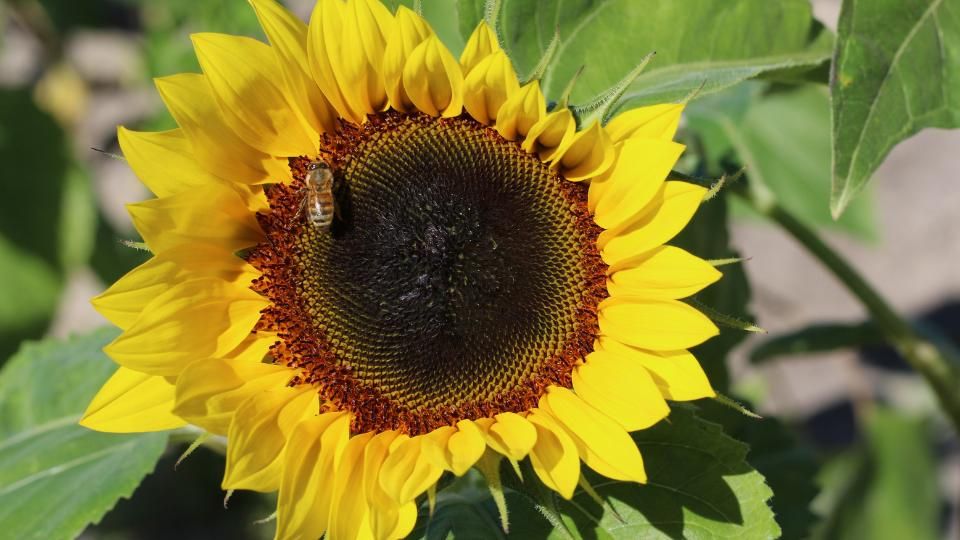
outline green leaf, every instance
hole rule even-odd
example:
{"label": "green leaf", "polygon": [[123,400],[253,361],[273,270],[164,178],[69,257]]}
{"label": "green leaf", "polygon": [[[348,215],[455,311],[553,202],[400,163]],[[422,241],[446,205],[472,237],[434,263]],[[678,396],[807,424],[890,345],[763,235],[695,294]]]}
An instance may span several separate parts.
{"label": "green leaf", "polygon": [[[511,538],[597,538],[610,539],[661,538],[774,538],[781,533],[768,502],[772,494],[762,476],[745,461],[747,447],[722,433],[719,425],[698,418],[689,407],[674,407],[669,419],[656,426],[633,434],[643,456],[649,480],[646,485],[612,480],[602,477],[583,467],[585,477],[604,503],[603,507],[580,487],[571,501],[565,501],[542,485],[525,461],[524,483],[520,484],[505,460],[502,468],[504,479],[512,488],[507,491]],[[503,538],[494,504],[476,480],[457,481],[439,494],[437,509],[429,523],[421,522],[414,537],[437,538]],[[552,516],[558,527],[552,527],[547,515]]]}
{"label": "green leaf", "polygon": [[[769,193],[781,205],[806,223],[816,227],[836,229],[867,240],[875,240],[876,226],[870,198],[864,198],[855,205],[838,221],[834,220],[823,203],[830,193],[830,125],[828,96],[822,88],[809,85],[768,90],[766,84],[749,83],[690,105],[687,115],[691,128],[701,136],[710,160],[716,161],[732,150],[737,163],[744,166],[752,187]],[[738,212],[756,217],[744,206],[737,206]]]}
{"label": "green leaf", "polygon": [[812,502],[819,492],[815,479],[820,467],[820,463],[813,449],[802,441],[784,424],[777,419],[768,417],[760,420],[747,417],[727,407],[711,401],[698,402],[699,409],[698,414],[711,421],[721,424],[730,435],[748,445],[750,450],[746,461],[763,475],[774,494],[771,505],[781,527],[784,540],[809,538],[811,527],[818,521],[811,508]]}
{"label": "green leaf", "polygon": [[827,518],[812,538],[826,540],[899,540],[905,538],[924,540],[939,538],[938,517],[941,502],[938,492],[938,473],[931,446],[930,430],[927,421],[906,416],[893,410],[877,407],[866,414],[864,447],[859,451],[836,460],[826,468],[824,478],[827,488],[818,503],[826,508]]}
{"label": "green leaf", "polygon": [[820,353],[843,349],[858,348],[867,345],[885,343],[885,336],[872,321],[849,324],[819,324],[810,326],[791,332],[775,336],[760,343],[750,352],[750,361],[755,364],[760,364],[785,355]]}
{"label": "green leaf", "polygon": [[896,144],[926,127],[949,128],[960,127],[960,20],[960,5],[954,0],[845,0],[840,13],[834,75],[831,82],[833,101],[833,189],[830,201],[834,216],[842,213]]}
{"label": "green leaf", "polygon": [[106,329],[65,341],[28,344],[0,370],[0,528],[5,538],[53,540],[75,538],[89,524],[98,521],[121,497],[129,497],[145,475],[152,471],[165,446],[167,435],[162,433],[129,435],[98,433],[79,426],[77,422],[92,397],[116,367],[100,350],[117,334],[114,329]]}
{"label": "green leaf", "polygon": [[[620,80],[648,53],[656,51],[657,55],[627,92],[622,103],[624,107],[679,100],[702,86],[700,96],[717,91],[766,72],[797,67],[815,67],[830,57],[832,36],[812,19],[810,4],[805,0],[693,0],[666,2],[659,0],[544,0],[536,3],[523,0],[503,0],[500,30],[519,73],[528,73],[536,64],[559,26],[561,41],[558,51],[541,82],[548,99],[556,99],[574,73],[582,66],[586,68],[572,95],[573,103],[585,103]],[[478,0],[461,1],[461,32],[476,25]]]}
{"label": "green leaf", "polygon": [[604,511],[585,493],[578,491],[572,503],[560,502],[582,536],[603,535],[612,538],[653,538],[661,536],[677,538],[776,538],[780,532],[768,503],[772,493],[761,475],[746,463],[747,446],[725,435],[719,425],[698,418],[690,409],[675,406],[668,419],[655,427],[632,434],[644,457],[649,483],[643,486],[605,479],[590,472],[586,475],[594,488],[615,512]]}

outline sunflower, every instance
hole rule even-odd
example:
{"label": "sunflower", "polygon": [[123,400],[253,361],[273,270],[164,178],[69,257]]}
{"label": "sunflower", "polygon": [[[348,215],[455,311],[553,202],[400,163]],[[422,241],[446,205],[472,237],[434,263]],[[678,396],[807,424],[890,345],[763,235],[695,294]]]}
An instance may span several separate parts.
{"label": "sunflower", "polygon": [[[683,301],[721,276],[710,264],[678,248],[664,245],[687,224],[705,195],[704,187],[666,179],[684,146],[672,141],[684,106],[670,103],[588,121],[564,102],[548,109],[537,79],[521,83],[491,27],[481,22],[457,60],[420,16],[403,6],[394,14],[375,0],[320,0],[307,26],[272,0],[250,0],[270,42],[218,34],[192,35],[203,74],[178,74],[156,80],[160,95],[179,127],[167,132],[118,131],[121,148],[131,167],[157,198],[128,206],[131,217],[153,257],[93,300],[96,309],[124,332],[104,350],[121,366],[90,404],[81,424],[111,433],[165,430],[191,424],[228,438],[224,490],[278,491],[278,538],[403,538],[415,524],[418,497],[434,488],[443,474],[462,475],[477,464],[529,460],[540,482],[569,499],[581,478],[581,463],[608,478],[645,483],[643,460],[628,432],[649,427],[669,415],[667,400],[691,400],[714,395],[698,361],[686,350],[718,333],[708,318]],[[332,188],[320,188],[317,169],[332,177]]]}

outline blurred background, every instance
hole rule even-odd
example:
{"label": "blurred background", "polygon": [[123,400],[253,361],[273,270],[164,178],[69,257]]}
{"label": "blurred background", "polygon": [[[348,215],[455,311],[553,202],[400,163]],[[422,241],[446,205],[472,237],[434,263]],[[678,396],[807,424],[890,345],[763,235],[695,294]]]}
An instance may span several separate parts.
{"label": "blurred background", "polygon": [[[175,127],[152,86],[152,77],[199,70],[187,35],[198,30],[262,36],[251,9],[241,0],[96,1],[50,0],[8,0],[0,6],[0,301],[0,363],[16,351],[23,340],[82,332],[107,324],[90,306],[89,299],[148,256],[120,243],[136,237],[123,205],[149,197],[124,161],[117,159],[116,125],[150,131]],[[743,340],[726,358],[734,391],[763,415],[775,415],[792,429],[793,447],[804,459],[767,465],[793,469],[797,476],[815,475],[819,489],[812,508],[822,519],[812,532],[801,527],[802,536],[859,538],[864,521],[890,520],[906,527],[889,530],[889,535],[909,530],[911,538],[960,537],[956,509],[960,496],[960,453],[928,390],[891,350],[879,345],[858,302],[787,235],[734,205],[731,242],[743,257],[752,293],[749,309],[768,334]],[[752,108],[746,121],[760,137],[766,128],[789,143],[774,164],[810,183],[781,188],[805,215],[898,310],[960,342],[960,190],[956,189],[960,132],[928,130],[898,146],[878,172],[871,188],[839,224],[828,218],[830,125],[825,90],[805,97],[793,95]],[[272,528],[251,524],[271,513],[272,500],[238,492],[225,511],[219,484],[223,459],[202,450],[174,471],[175,455],[167,456],[130,501],[124,501],[99,525],[84,533],[87,538],[255,538],[272,536]],[[776,133],[797,99],[815,110],[797,132]],[[840,0],[815,0],[815,14],[827,27],[835,28]],[[809,350],[809,331],[834,339],[828,350]],[[774,488],[779,499],[810,488],[786,482]],[[308,0],[284,2],[305,19],[313,4]],[[804,141],[790,154],[793,139]]]}

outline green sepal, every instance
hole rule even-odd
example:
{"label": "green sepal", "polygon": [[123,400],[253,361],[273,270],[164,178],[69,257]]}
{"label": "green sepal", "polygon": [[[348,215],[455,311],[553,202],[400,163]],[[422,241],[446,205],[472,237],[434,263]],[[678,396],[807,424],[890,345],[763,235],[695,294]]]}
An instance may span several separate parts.
{"label": "green sepal", "polygon": [[504,533],[509,533],[509,518],[502,480],[500,474],[500,463],[502,456],[488,449],[477,462],[476,467],[486,479],[488,488],[493,501],[497,508],[500,519],[500,525]]}
{"label": "green sepal", "polygon": [[727,327],[754,333],[767,334],[766,330],[754,324],[720,312],[692,298],[686,301],[702,312],[709,318],[716,323]]}
{"label": "green sepal", "polygon": [[532,81],[542,79],[547,69],[551,63],[559,47],[560,40],[559,27],[558,25],[555,30],[552,38],[537,64],[529,74],[523,78],[522,84],[525,85]]}
{"label": "green sepal", "polygon": [[572,106],[571,109],[577,121],[578,127],[591,125],[595,121],[599,121],[603,126],[607,123],[615,110],[616,105],[627,89],[640,75],[657,52],[653,51],[644,56],[637,65],[621,80],[586,104]]}

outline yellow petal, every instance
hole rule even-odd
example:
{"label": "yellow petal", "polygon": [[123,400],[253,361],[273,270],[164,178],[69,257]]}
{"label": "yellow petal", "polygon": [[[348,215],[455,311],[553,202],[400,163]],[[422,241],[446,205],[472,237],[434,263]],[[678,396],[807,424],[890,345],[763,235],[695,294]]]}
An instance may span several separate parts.
{"label": "yellow petal", "polygon": [[602,174],[613,165],[616,156],[613,143],[605,130],[601,127],[599,122],[594,122],[590,127],[577,133],[573,138],[571,144],[565,151],[560,159],[560,166],[561,174],[567,179],[573,181],[582,181]]}
{"label": "yellow petal", "polygon": [[665,183],[646,208],[637,217],[616,228],[604,231],[598,239],[602,259],[614,270],[621,268],[633,259],[643,256],[646,252],[667,242],[683,229],[690,220],[701,203],[706,190],[699,186],[683,182],[670,181]]}
{"label": "yellow petal", "polygon": [[573,440],[550,413],[535,408],[527,418],[536,430],[536,442],[530,452],[531,463],[536,474],[545,485],[567,499],[572,497],[580,477],[580,460],[577,448]]}
{"label": "yellow petal", "polygon": [[384,462],[380,472],[380,486],[393,500],[402,505],[412,501],[431,486],[435,484],[443,472],[444,468],[428,457],[435,444],[425,436],[421,435],[402,441],[391,452]]}
{"label": "yellow petal", "polygon": [[306,24],[274,0],[249,0],[280,64],[291,102],[296,105],[315,131],[333,131],[335,127],[336,112],[321,92],[311,74],[307,49],[308,33]]}
{"label": "yellow petal", "polygon": [[330,508],[328,538],[354,540],[358,538],[362,529],[367,523],[368,506],[364,491],[358,487],[364,485],[364,454],[366,446],[374,435],[372,431],[354,436],[348,441],[336,462],[333,477],[333,492],[337,495],[331,499]]}
{"label": "yellow petal", "polygon": [[607,285],[610,296],[631,295],[654,299],[676,299],[691,296],[719,279],[723,276],[714,266],[682,249],[670,246],[662,246],[650,252],[649,256],[627,267],[612,274]]}
{"label": "yellow petal", "polygon": [[83,426],[97,431],[119,433],[129,433],[167,430],[184,426],[187,422],[172,413],[174,394],[174,387],[162,377],[149,375],[120,367],[103,386],[92,400],[79,423]]}
{"label": "yellow petal", "polygon": [[561,157],[572,142],[574,137],[576,124],[572,114],[566,107],[546,115],[532,126],[521,146],[524,151],[538,154],[541,161],[550,162]]}
{"label": "yellow petal", "polygon": [[364,121],[367,115],[384,109],[387,104],[387,97],[380,71],[387,37],[392,33],[393,19],[386,7],[379,3],[366,0],[355,0],[345,3],[339,0],[320,0],[315,8],[310,27],[310,47],[311,61],[315,66],[317,81],[342,116],[356,123]]}
{"label": "yellow petal", "polygon": [[622,143],[618,158],[609,176],[595,186],[591,183],[591,190],[603,191],[595,207],[595,219],[598,224],[607,229],[611,229],[635,217],[644,210],[662,187],[668,175],[683,151],[685,146],[667,140],[645,139],[631,139]]}
{"label": "yellow petal", "polygon": [[251,213],[242,197],[234,191],[225,187],[211,185],[170,196],[127,205],[134,224],[153,253],[161,253],[184,244],[212,244],[234,252],[258,244],[263,238],[263,234],[256,220],[255,214]]}
{"label": "yellow petal", "polygon": [[135,370],[156,375],[175,376],[189,363],[198,359],[223,356],[235,348],[249,335],[260,316],[260,311],[270,303],[249,289],[240,289],[218,280],[201,278],[184,282],[163,293],[146,306],[136,322],[120,336],[104,348],[105,352],[120,364]]}
{"label": "yellow petal", "polygon": [[464,82],[464,106],[473,118],[484,124],[490,124],[496,120],[498,113],[502,106],[508,99],[519,91],[519,83],[509,59],[504,52],[500,51],[488,56],[478,63],[469,73]]}
{"label": "yellow petal", "polygon": [[349,439],[350,414],[343,412],[332,412],[304,419],[293,429],[283,460],[282,471],[276,471],[281,475],[279,496],[277,506],[277,526],[275,538],[279,540],[319,539],[328,529],[329,510],[334,493],[332,481],[335,469],[335,465]]}
{"label": "yellow petal", "polygon": [[222,485],[223,489],[245,489],[266,492],[278,489],[281,483],[281,472],[285,473],[283,465],[283,454],[295,426],[303,420],[316,416],[319,406],[316,389],[308,385],[297,387],[283,387],[259,393],[244,401],[237,410],[229,428],[225,471]]}
{"label": "yellow petal", "polygon": [[480,459],[486,447],[484,436],[479,427],[472,420],[462,420],[457,423],[457,431],[450,436],[446,443],[446,453],[448,457],[449,469],[457,476],[462,476]]}
{"label": "yellow petal", "polygon": [[660,391],[647,371],[639,364],[609,353],[594,352],[587,356],[585,363],[577,367],[572,374],[574,390],[579,397],[615,421],[628,431],[640,430],[651,426],[669,414],[669,410]]}
{"label": "yellow petal", "polygon": [[123,276],[105,291],[91,301],[95,309],[112,323],[125,330],[133,325],[146,305],[159,295],[170,289],[183,272],[180,266],[166,257],[154,257]]}
{"label": "yellow petal", "polygon": [[540,399],[540,408],[547,409],[573,440],[582,460],[596,472],[609,478],[644,483],[646,476],[640,452],[627,432],[618,424],[610,418],[586,403],[567,388],[550,386],[547,394]]}
{"label": "yellow petal", "polygon": [[284,366],[259,362],[253,363],[206,359],[191,363],[183,371],[177,380],[175,412],[192,423],[214,433],[226,435],[235,412],[242,403],[254,395],[274,389],[285,387],[297,373]]}
{"label": "yellow petal", "polygon": [[249,145],[270,155],[283,156],[315,155],[320,140],[316,128],[309,125],[297,106],[287,99],[283,72],[271,47],[253,38],[212,33],[199,33],[191,36],[199,62],[214,95],[220,106],[223,120],[231,128]]}
{"label": "yellow petal", "polygon": [[653,350],[671,350],[684,349],[700,344],[719,333],[717,327],[701,312],[685,303],[674,300],[650,300],[633,297],[616,297],[607,299],[600,303],[598,320],[601,333],[628,345]]}
{"label": "yellow petal", "polygon": [[652,138],[666,140],[672,140],[676,133],[684,106],[683,104],[661,104],[630,110],[619,114],[609,122],[606,128],[612,139],[616,142],[624,141],[630,138]]}
{"label": "yellow petal", "polygon": [[485,21],[481,21],[470,36],[460,57],[460,63],[463,73],[469,73],[479,64],[489,56],[501,50],[497,36],[493,30]]}
{"label": "yellow petal", "polygon": [[[384,110],[388,105],[388,100],[381,71],[387,38],[392,34],[395,22],[389,10],[377,0],[350,0],[345,17],[347,35],[358,35],[359,47],[342,47],[344,53],[334,65],[335,71],[342,74],[339,80],[341,87],[349,88],[348,99],[352,98],[353,108],[365,113],[371,113]],[[358,52],[361,56],[354,59],[350,57]],[[353,48],[357,52],[348,52]]]}
{"label": "yellow petal", "polygon": [[225,121],[211,89],[205,77],[198,74],[179,74],[173,76],[158,78],[155,82],[162,99],[170,112],[191,143],[194,157],[208,172],[230,181],[245,184],[265,183],[289,177],[289,168],[285,158],[277,158],[254,148],[242,140],[234,130]]}
{"label": "yellow petal", "polygon": [[506,140],[518,140],[526,137],[531,130],[545,115],[545,99],[539,87],[539,81],[531,81],[507,99],[498,111],[496,119],[496,129]]}
{"label": "yellow petal", "polygon": [[364,460],[363,491],[366,495],[369,507],[368,520],[371,532],[375,538],[404,538],[412,529],[416,520],[416,505],[412,502],[400,505],[380,486],[380,473],[384,462],[394,444],[409,439],[406,435],[401,435],[395,431],[386,431],[375,435],[366,446]]}
{"label": "yellow petal", "polygon": [[521,460],[529,454],[537,439],[537,433],[535,428],[529,420],[515,413],[507,412],[498,414],[492,419],[477,419],[478,424],[482,420],[488,420],[487,425],[483,426],[487,444],[495,451],[513,460]]}
{"label": "yellow petal", "polygon": [[642,365],[649,373],[665,398],[674,401],[690,401],[716,395],[700,364],[694,356],[686,350],[668,351],[647,351],[628,346],[608,337],[601,337],[596,347],[597,351],[606,351]]}
{"label": "yellow petal", "polygon": [[119,126],[118,131],[118,140],[124,156],[139,179],[158,197],[168,196],[200,186],[222,181],[202,167],[193,156],[192,146],[181,129],[159,132],[135,132]]}
{"label": "yellow petal", "polygon": [[388,37],[384,54],[382,69],[385,87],[391,107],[400,111],[408,111],[412,109],[413,104],[404,88],[402,79],[405,65],[413,50],[429,37],[434,34],[426,20],[401,4],[397,11],[392,32]]}
{"label": "yellow petal", "polygon": [[454,117],[461,113],[463,106],[463,75],[457,61],[436,36],[430,36],[412,51],[404,66],[402,78],[404,89],[412,104],[421,111],[432,116]]}
{"label": "yellow petal", "polygon": [[[147,305],[155,298],[188,278],[197,277],[216,277],[226,282],[248,287],[250,282],[259,275],[258,271],[231,252],[209,245],[190,245],[163,252],[128,273],[115,282],[103,293],[91,300],[95,309],[112,323],[123,329],[129,328]],[[187,260],[197,264],[184,264]]]}
{"label": "yellow petal", "polygon": [[[307,46],[308,62],[313,78],[330,105],[343,117],[359,124],[363,119],[356,116],[344,91],[338,82],[332,59],[336,57],[340,49],[338,42],[347,39],[343,29],[346,4],[340,0],[317,0],[309,21]],[[336,47],[333,51],[329,50],[330,46]]]}

